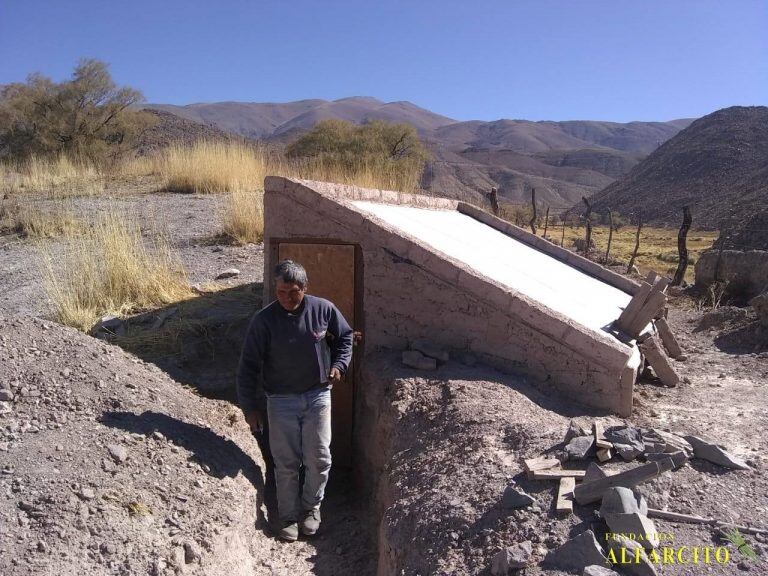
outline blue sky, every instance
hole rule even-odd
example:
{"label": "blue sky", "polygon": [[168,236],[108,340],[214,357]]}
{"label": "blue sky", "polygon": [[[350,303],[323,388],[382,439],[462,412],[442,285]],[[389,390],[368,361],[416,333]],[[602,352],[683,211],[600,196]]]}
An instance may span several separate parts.
{"label": "blue sky", "polygon": [[0,84],[23,79],[35,70],[58,80],[66,78],[79,58],[94,57],[109,62],[115,81],[141,89],[148,101],[179,104],[219,101],[281,102],[310,98],[334,99],[357,95],[373,96],[385,101],[406,100],[459,120],[511,118],[541,119],[658,120],[700,116],[729,105],[768,105],[768,2],[733,0],[663,0],[399,1],[337,1],[153,0],[0,0]]}

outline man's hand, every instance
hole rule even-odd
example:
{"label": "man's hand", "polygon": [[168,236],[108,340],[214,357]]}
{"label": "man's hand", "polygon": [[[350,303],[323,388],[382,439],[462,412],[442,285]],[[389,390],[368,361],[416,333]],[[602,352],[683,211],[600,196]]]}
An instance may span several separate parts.
{"label": "man's hand", "polygon": [[335,367],[332,367],[329,373],[329,378],[332,382],[336,383],[341,381],[341,373],[339,369]]}
{"label": "man's hand", "polygon": [[261,433],[264,428],[264,424],[265,420],[263,412],[259,410],[253,410],[245,413],[245,418],[252,432],[256,432]]}

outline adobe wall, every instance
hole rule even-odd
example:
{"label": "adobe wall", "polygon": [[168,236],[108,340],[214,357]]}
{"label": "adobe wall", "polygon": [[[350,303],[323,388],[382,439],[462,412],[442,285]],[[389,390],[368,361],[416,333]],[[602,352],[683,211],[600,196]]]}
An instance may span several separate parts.
{"label": "adobe wall", "polygon": [[[754,250],[749,251],[723,250],[721,255],[717,249],[702,253],[695,265],[695,282],[697,286],[707,287],[717,279],[728,282],[728,292],[735,296],[749,299],[768,289],[768,251]],[[720,262],[718,271],[718,259]]]}
{"label": "adobe wall", "polygon": [[[595,333],[523,296],[480,275],[463,263],[403,235],[379,219],[363,215],[348,203],[347,198],[386,201],[443,209],[456,209],[455,201],[336,185],[268,177],[265,184],[265,279],[269,278],[273,263],[272,238],[312,238],[361,245],[363,257],[364,354],[383,349],[404,350],[413,339],[427,338],[447,348],[470,351],[487,364],[506,371],[527,372],[557,393],[598,409],[627,415],[631,412],[634,371],[626,366],[634,350],[607,335]],[[271,299],[271,283],[267,281],[265,302]]]}

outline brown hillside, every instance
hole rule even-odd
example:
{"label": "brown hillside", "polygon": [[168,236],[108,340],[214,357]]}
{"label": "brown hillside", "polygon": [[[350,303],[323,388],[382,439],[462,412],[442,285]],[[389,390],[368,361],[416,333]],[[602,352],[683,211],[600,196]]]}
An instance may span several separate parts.
{"label": "brown hillside", "polygon": [[695,227],[713,229],[724,226],[732,226],[748,218],[755,210],[768,204],[768,107],[729,107],[715,112],[696,121],[660,147],[623,178],[607,187],[593,197],[595,210],[602,211],[612,208],[626,214],[642,212],[646,221],[662,224],[676,224],[680,221],[682,207],[688,205],[692,208]]}

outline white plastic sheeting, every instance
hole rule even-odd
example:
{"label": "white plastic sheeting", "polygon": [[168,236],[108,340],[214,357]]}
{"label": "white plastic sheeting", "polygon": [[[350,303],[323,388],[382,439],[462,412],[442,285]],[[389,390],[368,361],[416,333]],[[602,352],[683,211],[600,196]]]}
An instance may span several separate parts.
{"label": "white plastic sheeting", "polygon": [[592,330],[601,331],[617,318],[630,301],[630,295],[559,260],[513,238],[458,211],[425,209],[355,200],[354,205],[455,259],[465,263],[483,275],[524,294]]}

